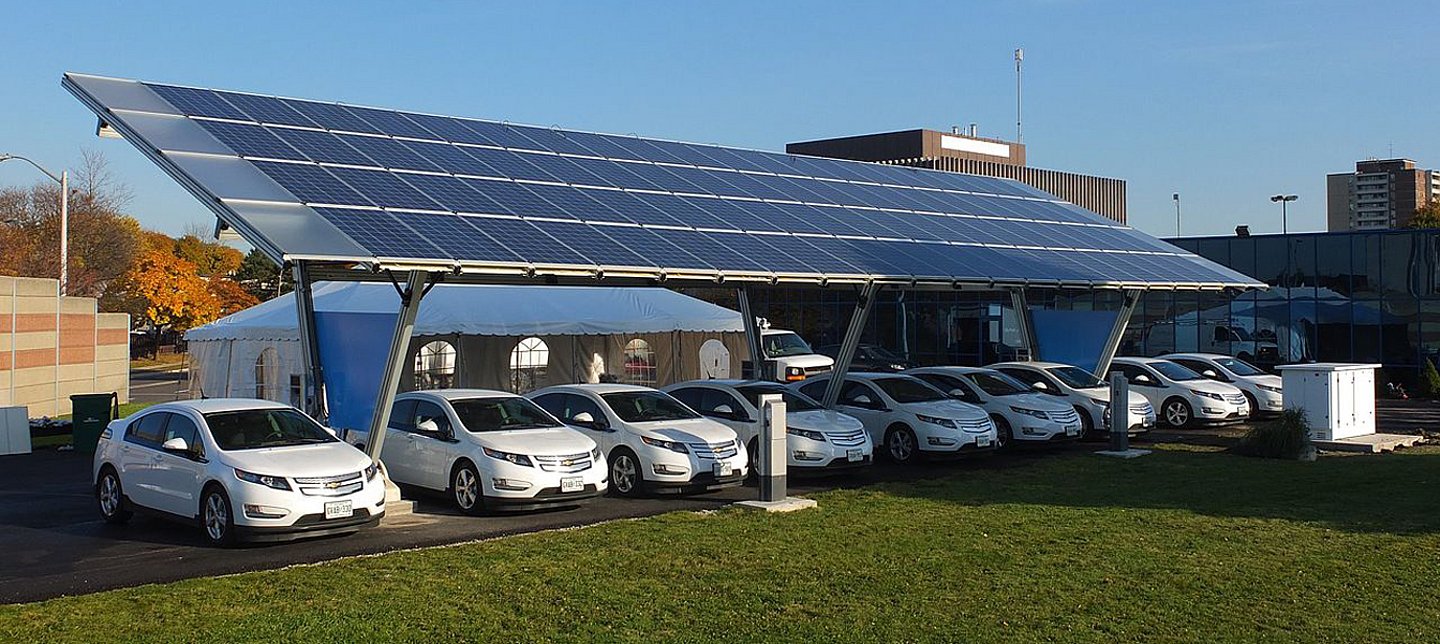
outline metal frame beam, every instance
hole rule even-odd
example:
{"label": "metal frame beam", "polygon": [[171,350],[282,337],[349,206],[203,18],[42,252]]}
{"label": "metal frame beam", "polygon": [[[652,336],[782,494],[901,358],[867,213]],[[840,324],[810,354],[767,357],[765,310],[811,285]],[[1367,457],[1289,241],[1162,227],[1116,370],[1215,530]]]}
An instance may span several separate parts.
{"label": "metal frame beam", "polygon": [[1010,289],[1011,304],[1016,316],[1018,329],[1028,355],[1029,360],[1039,360],[1038,348],[1031,321],[1031,317],[1025,290],[1020,288]]}
{"label": "metal frame beam", "polygon": [[1118,350],[1121,341],[1141,295],[1141,290],[1125,290],[1123,297],[1123,301],[1119,312],[1106,343],[1096,364],[1095,375],[1103,380],[1110,365]]}
{"label": "metal frame beam", "polygon": [[377,395],[365,449],[367,454],[374,459],[379,459],[394,400],[397,392],[421,300],[424,294],[428,275],[422,271],[409,271],[404,289],[397,288],[400,294],[400,308],[390,346],[385,369]]}
{"label": "metal frame beam", "polygon": [[323,424],[328,415],[324,394],[324,374],[319,352],[312,287],[312,282],[306,262],[296,261],[292,265],[295,297],[303,365],[302,390],[302,408],[305,413]]}
{"label": "metal frame beam", "polygon": [[873,307],[874,299],[880,288],[879,284],[871,282],[861,287],[858,300],[854,309],[843,340],[838,352],[830,381],[827,385],[822,403],[824,408],[831,409],[835,407],[844,379],[847,374],[868,318]]}
{"label": "metal frame beam", "polygon": [[750,304],[749,293],[749,287],[741,285],[737,290],[738,303],[745,331],[752,369],[750,374],[752,378],[759,380],[767,380],[767,370],[766,365],[768,360],[763,351],[763,345],[757,319]]}

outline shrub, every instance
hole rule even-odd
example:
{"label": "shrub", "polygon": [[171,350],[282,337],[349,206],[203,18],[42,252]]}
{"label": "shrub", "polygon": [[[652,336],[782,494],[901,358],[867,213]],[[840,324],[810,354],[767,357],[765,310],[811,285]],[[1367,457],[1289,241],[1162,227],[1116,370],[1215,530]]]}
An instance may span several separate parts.
{"label": "shrub", "polygon": [[1310,426],[1303,410],[1295,409],[1286,409],[1278,418],[1258,426],[1246,434],[1235,447],[1233,452],[1244,455],[1271,458],[1297,460],[1313,453],[1310,438]]}
{"label": "shrub", "polygon": [[1418,393],[1420,397],[1427,398],[1435,398],[1440,397],[1440,371],[1438,371],[1433,361],[1425,358],[1418,389]]}

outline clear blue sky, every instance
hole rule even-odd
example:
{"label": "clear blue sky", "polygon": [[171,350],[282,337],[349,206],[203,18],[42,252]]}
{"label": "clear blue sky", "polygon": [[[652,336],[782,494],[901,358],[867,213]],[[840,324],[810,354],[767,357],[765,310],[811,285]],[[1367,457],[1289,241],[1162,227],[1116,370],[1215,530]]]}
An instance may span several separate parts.
{"label": "clear blue sky", "polygon": [[[64,70],[774,150],[791,141],[918,127],[937,129],[977,122],[982,135],[1014,137],[1014,47],[1025,48],[1025,138],[1031,165],[1126,179],[1131,224],[1154,235],[1174,234],[1173,191],[1182,193],[1185,234],[1223,234],[1246,222],[1256,232],[1279,231],[1279,212],[1267,197],[1280,191],[1301,195],[1291,209],[1291,230],[1324,229],[1324,177],[1367,157],[1406,156],[1431,169],[1440,165],[1439,3],[1022,0],[1009,2],[670,2],[392,2],[115,3],[25,2],[0,21],[0,150],[24,154],[56,169],[76,162],[83,147],[100,149],[136,195],[130,209],[144,225],[174,234],[214,218],[126,142],[93,137],[94,118],[58,84]],[[24,185],[38,178],[32,170],[13,162],[0,165],[0,185]]]}

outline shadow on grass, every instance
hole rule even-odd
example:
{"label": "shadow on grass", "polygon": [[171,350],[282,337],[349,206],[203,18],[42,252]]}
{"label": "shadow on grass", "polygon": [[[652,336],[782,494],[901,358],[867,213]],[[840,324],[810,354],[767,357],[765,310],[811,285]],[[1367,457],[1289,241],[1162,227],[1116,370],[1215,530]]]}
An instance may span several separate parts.
{"label": "shadow on grass", "polygon": [[1313,464],[1245,457],[1202,447],[1162,446],[1149,456],[1128,460],[1099,457],[1084,446],[1028,461],[1024,467],[994,466],[959,468],[943,478],[880,485],[884,492],[976,506],[1014,504],[1091,508],[1172,509],[1219,517],[1278,519],[1318,523],[1340,530],[1408,535],[1440,532],[1440,447],[1423,447],[1392,454],[1356,456],[1325,456]]}

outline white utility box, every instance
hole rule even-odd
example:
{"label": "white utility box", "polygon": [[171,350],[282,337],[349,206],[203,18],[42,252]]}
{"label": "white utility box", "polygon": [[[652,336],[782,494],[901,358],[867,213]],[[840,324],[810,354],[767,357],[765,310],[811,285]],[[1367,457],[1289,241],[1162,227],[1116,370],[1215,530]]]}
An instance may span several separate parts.
{"label": "white utility box", "polygon": [[1381,366],[1376,364],[1312,363],[1280,366],[1276,368],[1282,373],[1284,404],[1286,408],[1303,410],[1311,426],[1313,439],[1330,441],[1375,433],[1375,370]]}
{"label": "white utility box", "polygon": [[29,454],[32,450],[27,406],[17,407],[0,407],[0,455]]}

